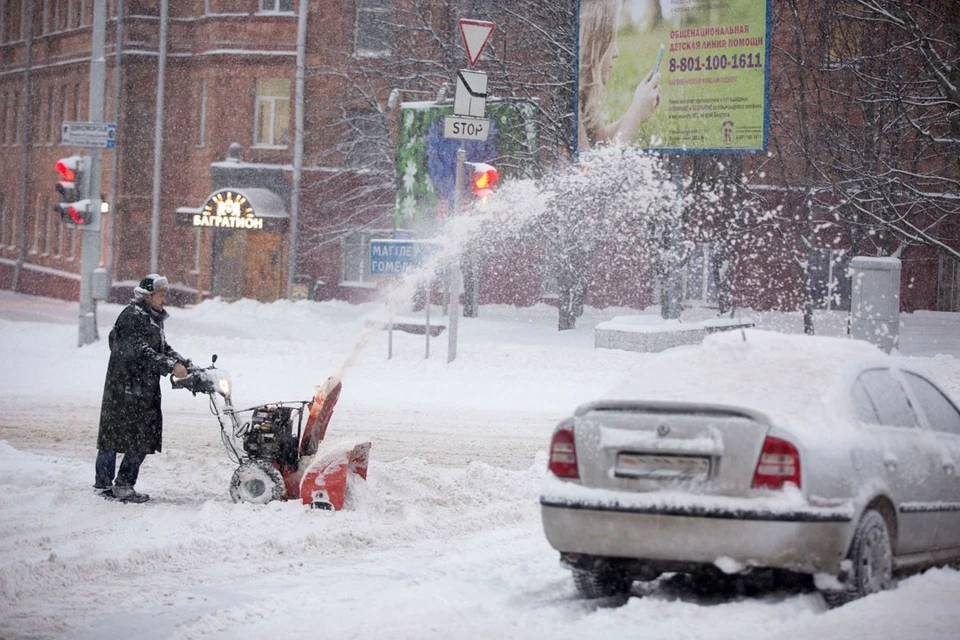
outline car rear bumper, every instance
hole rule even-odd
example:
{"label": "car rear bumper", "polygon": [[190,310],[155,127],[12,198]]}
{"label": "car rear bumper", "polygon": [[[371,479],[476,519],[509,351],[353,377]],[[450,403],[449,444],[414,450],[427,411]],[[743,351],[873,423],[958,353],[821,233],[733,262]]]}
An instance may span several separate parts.
{"label": "car rear bumper", "polygon": [[698,502],[633,504],[554,499],[541,497],[541,511],[544,530],[550,545],[559,551],[620,558],[628,558],[669,563],[715,564],[718,559],[731,560],[744,568],[752,566],[785,569],[807,573],[838,573],[852,533],[852,516],[850,510],[795,507],[777,510],[731,505],[729,501],[714,503],[706,496]]}

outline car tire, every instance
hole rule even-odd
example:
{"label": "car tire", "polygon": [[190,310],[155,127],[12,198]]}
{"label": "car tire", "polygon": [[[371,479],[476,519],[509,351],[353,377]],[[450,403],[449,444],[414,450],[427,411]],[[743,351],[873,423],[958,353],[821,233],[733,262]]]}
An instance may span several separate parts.
{"label": "car tire", "polygon": [[230,485],[230,494],[233,502],[246,502],[256,504],[265,504],[273,500],[280,500],[284,498],[286,493],[284,481],[279,471],[269,463],[261,460],[243,462],[234,472]]}
{"label": "car tire", "polygon": [[866,511],[857,526],[848,556],[851,566],[850,575],[846,578],[846,589],[838,591],[823,591],[824,598],[830,608],[837,607],[859,598],[890,588],[893,583],[892,573],[893,567],[893,558],[892,547],[887,523],[880,513],[872,509]]}
{"label": "car tire", "polygon": [[622,571],[608,565],[600,565],[589,569],[577,568],[572,569],[574,582],[579,596],[585,599],[594,599],[625,595],[629,592],[633,581],[626,577]]}

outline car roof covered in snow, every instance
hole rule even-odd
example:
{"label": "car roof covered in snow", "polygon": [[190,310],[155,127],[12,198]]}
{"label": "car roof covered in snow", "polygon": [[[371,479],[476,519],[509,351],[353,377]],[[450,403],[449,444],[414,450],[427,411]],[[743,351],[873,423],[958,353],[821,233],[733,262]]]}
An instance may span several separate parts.
{"label": "car roof covered in snow", "polygon": [[871,344],[853,339],[790,334],[749,329],[742,331],[727,331],[708,335],[701,345],[674,348],[656,355],[634,373],[604,395],[601,401],[656,402],[676,402],[744,408],[760,412],[782,426],[797,426],[817,419],[835,421],[839,403],[845,403],[847,382],[862,368],[873,366],[891,366],[895,360]]}

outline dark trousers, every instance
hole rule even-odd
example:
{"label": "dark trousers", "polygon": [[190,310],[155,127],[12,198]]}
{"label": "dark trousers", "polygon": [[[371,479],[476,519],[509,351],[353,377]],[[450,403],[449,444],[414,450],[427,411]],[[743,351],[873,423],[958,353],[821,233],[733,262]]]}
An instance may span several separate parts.
{"label": "dark trousers", "polygon": [[133,487],[137,480],[140,467],[146,457],[147,453],[124,453],[118,473],[116,473],[116,466],[117,452],[98,450],[95,466],[95,488],[109,488],[115,483],[119,485]]}

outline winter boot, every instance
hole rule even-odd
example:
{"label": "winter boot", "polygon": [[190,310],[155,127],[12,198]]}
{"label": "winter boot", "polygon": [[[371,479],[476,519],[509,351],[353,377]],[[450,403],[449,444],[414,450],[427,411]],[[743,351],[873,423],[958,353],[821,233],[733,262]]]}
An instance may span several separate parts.
{"label": "winter boot", "polygon": [[105,485],[98,485],[96,484],[93,486],[95,495],[108,499],[114,498],[113,493],[113,484]]}
{"label": "winter boot", "polygon": [[136,492],[132,486],[118,485],[114,485],[112,493],[114,498],[122,502],[142,503],[147,501],[151,498],[146,494]]}

